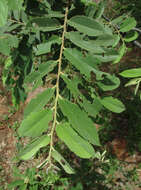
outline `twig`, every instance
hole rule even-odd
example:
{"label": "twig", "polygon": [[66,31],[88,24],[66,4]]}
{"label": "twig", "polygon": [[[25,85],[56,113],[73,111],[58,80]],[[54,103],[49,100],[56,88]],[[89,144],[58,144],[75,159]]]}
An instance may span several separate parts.
{"label": "twig", "polygon": [[68,10],[68,6],[66,7],[65,16],[63,28],[62,41],[60,52],[60,55],[58,61],[58,71],[56,85],[56,95],[54,109],[54,116],[53,123],[50,135],[51,140],[50,141],[50,148],[48,158],[49,168],[51,165],[51,156],[53,148],[53,138],[56,125],[57,121],[57,107],[59,96],[59,82],[61,73],[61,69],[62,59],[64,47],[65,36],[67,23]]}

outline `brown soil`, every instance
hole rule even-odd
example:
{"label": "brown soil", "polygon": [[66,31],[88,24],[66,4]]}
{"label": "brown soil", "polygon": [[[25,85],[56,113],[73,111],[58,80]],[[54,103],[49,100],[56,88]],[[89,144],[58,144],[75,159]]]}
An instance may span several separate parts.
{"label": "brown soil", "polygon": [[[12,118],[12,120],[10,119],[11,115],[9,111],[10,111],[11,101],[10,93],[3,87],[1,77],[0,78],[0,118],[0,168],[1,166],[0,175],[0,186],[5,185],[6,181],[8,184],[11,180],[11,171],[13,163],[12,164],[12,159],[15,154],[16,150],[16,140],[14,136],[13,130],[9,127],[13,125],[14,120]],[[0,68],[0,76],[2,76],[2,68]]]}

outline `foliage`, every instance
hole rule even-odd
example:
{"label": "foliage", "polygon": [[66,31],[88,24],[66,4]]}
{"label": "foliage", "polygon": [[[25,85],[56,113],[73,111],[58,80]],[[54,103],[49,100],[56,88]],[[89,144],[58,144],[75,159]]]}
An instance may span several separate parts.
{"label": "foliage", "polygon": [[[45,146],[49,146],[48,156],[38,167],[44,166],[46,164],[49,171],[55,167],[53,159],[61,165],[67,173],[71,174],[75,173],[69,164],[57,150],[55,141],[57,137],[64,142],[67,147],[80,158],[97,158],[94,147],[100,146],[99,136],[94,123],[103,111],[110,111],[116,113],[120,113],[125,110],[125,106],[118,98],[114,90],[118,88],[120,84],[120,79],[113,74],[102,71],[100,68],[103,63],[111,62],[115,64],[119,62],[126,51],[126,43],[136,39],[138,37],[137,33],[132,33],[132,29],[137,25],[136,20],[132,17],[122,16],[112,20],[111,23],[106,22],[102,17],[104,6],[104,1],[98,3],[91,1],[50,1],[16,1],[12,4],[8,1],[1,1],[0,26],[1,26],[0,39],[0,52],[7,56],[2,77],[4,85],[8,85],[12,90],[13,103],[16,106],[27,97],[25,92],[33,91],[40,86],[46,86],[47,88],[29,103],[25,109],[22,123],[18,130],[19,137],[31,137],[31,142],[22,149],[17,156],[21,160],[32,159],[39,149]],[[120,75],[125,75],[128,71],[125,72]],[[121,36],[126,33],[125,37]]]}
{"label": "foliage", "polygon": [[51,172],[46,175],[47,174],[43,171],[39,171],[37,174],[36,168],[30,168],[26,170],[24,174],[20,173],[20,171],[16,168],[15,167],[13,173],[15,177],[17,179],[8,185],[8,189],[15,189],[16,187],[20,190],[39,190],[37,189],[45,190],[49,190],[51,186],[54,186],[54,189],[59,189],[59,184],[58,187],[54,184],[58,182],[62,182],[61,186],[63,187],[63,182],[67,181],[66,180],[65,178],[63,179],[62,177],[59,181],[60,176],[57,174]]}

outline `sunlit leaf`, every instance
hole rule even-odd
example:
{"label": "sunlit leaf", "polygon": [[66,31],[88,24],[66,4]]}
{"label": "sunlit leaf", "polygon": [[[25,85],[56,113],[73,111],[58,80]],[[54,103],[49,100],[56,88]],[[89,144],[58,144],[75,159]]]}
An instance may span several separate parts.
{"label": "sunlit leaf", "polygon": [[124,71],[119,74],[122,76],[128,78],[136,77],[140,77],[141,75],[141,68],[136,68],[132,69],[129,69]]}
{"label": "sunlit leaf", "polygon": [[131,79],[128,83],[126,83],[125,87],[133,85],[137,85],[141,80],[141,78],[133,78],[135,79]]}

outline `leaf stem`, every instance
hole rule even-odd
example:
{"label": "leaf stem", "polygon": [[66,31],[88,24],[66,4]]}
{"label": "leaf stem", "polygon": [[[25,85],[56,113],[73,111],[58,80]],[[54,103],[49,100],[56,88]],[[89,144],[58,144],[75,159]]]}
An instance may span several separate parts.
{"label": "leaf stem", "polygon": [[59,96],[59,82],[61,73],[61,69],[62,59],[64,47],[65,36],[67,24],[68,9],[68,5],[66,8],[64,22],[63,28],[62,41],[61,46],[60,53],[58,61],[58,71],[56,85],[56,95],[54,107],[54,115],[53,124],[51,129],[50,138],[51,138],[50,143],[50,147],[49,154],[47,159],[49,164],[49,167],[51,167],[51,156],[53,148],[53,139],[56,125],[57,121],[57,108]]}

